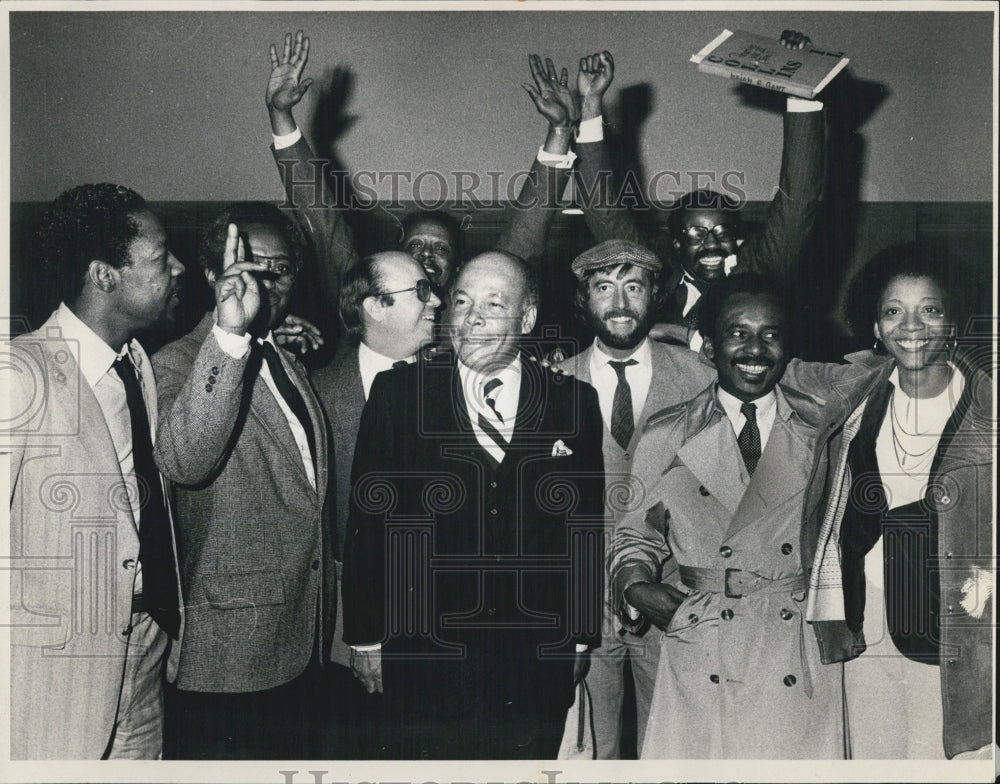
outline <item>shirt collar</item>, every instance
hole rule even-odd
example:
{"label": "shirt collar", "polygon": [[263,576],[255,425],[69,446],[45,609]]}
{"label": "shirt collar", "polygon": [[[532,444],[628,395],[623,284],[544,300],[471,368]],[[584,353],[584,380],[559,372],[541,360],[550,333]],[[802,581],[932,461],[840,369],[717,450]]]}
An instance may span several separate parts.
{"label": "shirt collar", "polygon": [[[380,372],[391,368],[397,360],[393,359],[374,350],[362,341],[358,350],[359,364],[361,368],[374,373]],[[412,361],[412,356],[405,359],[408,362]]]}
{"label": "shirt collar", "polygon": [[[737,417],[741,415],[741,409],[743,402],[717,385],[717,398],[730,420],[735,422]],[[757,399],[748,402],[753,403],[756,407],[756,417],[758,421],[769,413],[772,407],[776,404],[777,398],[773,388],[769,393]]]}
{"label": "shirt collar", "polygon": [[64,303],[60,303],[56,316],[64,340],[71,340],[77,342],[79,349],[78,359],[80,371],[89,385],[93,388],[110,369],[117,358],[127,353],[129,344],[125,343],[117,353],[86,324]]}
{"label": "shirt collar", "polygon": [[520,355],[516,355],[512,362],[499,371],[486,374],[475,371],[459,361],[457,365],[462,387],[472,405],[478,409],[485,408],[483,389],[486,382],[491,379],[499,379],[503,385],[498,394],[504,396],[519,393],[522,370]]}
{"label": "shirt collar", "polygon": [[602,367],[611,361],[622,361],[635,360],[639,365],[646,366],[651,366],[651,350],[648,335],[640,343],[630,355],[620,360],[616,360],[601,348],[598,340],[596,337],[593,345],[594,353],[594,357],[597,364]]}

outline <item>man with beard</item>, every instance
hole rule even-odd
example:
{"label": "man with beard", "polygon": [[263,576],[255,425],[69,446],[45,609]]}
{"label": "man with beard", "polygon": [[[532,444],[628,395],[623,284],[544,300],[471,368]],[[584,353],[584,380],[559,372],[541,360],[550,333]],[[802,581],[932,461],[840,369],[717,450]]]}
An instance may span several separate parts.
{"label": "man with beard", "polygon": [[286,316],[302,256],[302,243],[292,222],[271,204],[245,203],[229,206],[205,232],[198,259],[215,294],[215,307],[188,335],[163,348],[152,358],[159,384],[161,417],[156,448],[156,461],[172,483],[179,534],[186,616],[171,717],[177,745],[172,757],[213,759],[300,758],[318,755],[317,730],[322,726],[319,671],[330,650],[335,592],[332,533],[325,508],[328,466],[328,431],[321,408],[305,374],[290,354],[274,345],[272,330]]}
{"label": "man with beard", "polygon": [[432,361],[411,364],[377,375],[362,416],[352,475],[351,513],[344,560],[345,641],[356,648],[351,667],[370,690],[383,688],[393,753],[404,758],[465,759],[555,759],[576,680],[585,674],[588,647],[599,640],[601,568],[597,537],[601,524],[604,484],[597,396],[591,388],[571,378],[558,379],[521,349],[522,336],[532,331],[537,311],[537,288],[527,264],[507,254],[489,251],[474,258],[459,270],[446,314],[451,350]]}
{"label": "man with beard", "polygon": [[[603,97],[614,77],[614,61],[609,51],[581,58],[578,85],[582,100],[581,122],[576,147],[582,191],[590,195],[583,200],[588,227],[598,241],[613,238],[630,240],[655,250],[668,267],[662,312],[657,314],[657,335],[685,342],[696,351],[702,343],[698,330],[698,300],[704,292],[733,271],[766,273],[786,280],[792,276],[814,226],[823,186],[824,130],[822,102],[789,97],[784,118],[784,141],[779,182],[761,231],[743,241],[740,236],[739,205],[731,196],[708,189],[697,189],[680,198],[669,216],[669,236],[648,236],[620,202],[628,187],[639,188],[634,180],[625,179],[620,192],[611,186],[611,164],[603,134]],[[810,45],[810,39],[798,32],[786,29],[779,40],[788,49],[801,49]]]}
{"label": "man with beard", "polygon": [[[577,257],[570,266],[578,279],[576,298],[577,311],[597,334],[591,347],[560,364],[557,369],[590,384],[597,390],[603,422],[603,452],[608,490],[605,500],[605,536],[608,543],[624,511],[633,457],[649,415],[694,396],[716,375],[688,349],[651,341],[648,336],[658,298],[659,259],[648,249],[624,240],[607,240]],[[636,689],[637,725],[640,740],[644,731],[656,672],[658,648],[647,640],[646,629],[625,630],[615,620],[609,604],[605,605],[601,647],[594,652],[587,680],[592,700],[596,758],[619,759],[626,662],[630,665]]]}
{"label": "man with beard", "polygon": [[105,183],[75,187],[59,196],[42,218],[38,239],[47,281],[57,286],[63,302],[41,328],[7,344],[0,386],[10,393],[11,413],[0,433],[10,457],[11,603],[10,700],[11,759],[158,759],[163,747],[163,668],[169,637],[179,636],[179,589],[173,535],[161,479],[153,461],[153,438],[157,419],[156,386],[149,360],[135,336],[169,319],[178,302],[178,279],[185,269],[168,248],[164,228],[137,193],[122,186]]}
{"label": "man with beard", "polygon": [[[831,759],[845,756],[841,664],[822,664],[817,637],[804,623],[805,594],[819,527],[803,525],[805,495],[812,476],[823,476],[830,442],[838,432],[837,420],[826,423],[827,409],[836,410],[845,382],[832,383],[807,362],[789,369],[787,298],[773,283],[755,273],[730,276],[707,291],[700,316],[705,355],[715,364],[719,379],[689,400],[650,417],[635,463],[637,491],[612,540],[609,562],[613,607],[627,629],[649,622],[664,631],[652,703],[640,754],[643,759]],[[678,569],[680,588],[660,581],[666,563]]]}

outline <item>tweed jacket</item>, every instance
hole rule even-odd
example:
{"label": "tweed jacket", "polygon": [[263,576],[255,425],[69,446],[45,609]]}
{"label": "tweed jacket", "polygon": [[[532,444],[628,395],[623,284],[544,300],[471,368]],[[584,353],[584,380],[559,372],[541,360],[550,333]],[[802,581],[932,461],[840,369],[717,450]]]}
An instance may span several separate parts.
{"label": "tweed jacket", "polygon": [[[79,367],[79,344],[64,339],[54,314],[40,329],[14,339],[8,346],[10,360],[2,371],[4,389],[10,390],[10,413],[0,434],[0,447],[10,452],[11,610],[11,759],[99,759],[108,745],[115,720],[129,638],[133,590],[139,547],[138,534],[117,454],[102,409]],[[131,342],[131,353],[140,371],[142,390],[152,427],[157,419],[156,388],[149,360],[137,341]]]}
{"label": "tweed jacket", "polygon": [[209,313],[191,333],[158,351],[153,360],[159,382],[161,419],[156,449],[157,464],[172,484],[181,548],[181,572],[187,623],[181,646],[177,684],[182,690],[220,692],[260,691],[286,683],[305,670],[318,640],[322,642],[320,661],[325,661],[332,632],[335,584],[332,534],[323,508],[328,480],[327,430],[321,409],[303,369],[284,350],[278,350],[284,368],[305,402],[314,432],[316,487],[310,484],[288,423],[260,373],[260,352],[252,351],[239,360],[222,351],[211,331],[213,318]]}

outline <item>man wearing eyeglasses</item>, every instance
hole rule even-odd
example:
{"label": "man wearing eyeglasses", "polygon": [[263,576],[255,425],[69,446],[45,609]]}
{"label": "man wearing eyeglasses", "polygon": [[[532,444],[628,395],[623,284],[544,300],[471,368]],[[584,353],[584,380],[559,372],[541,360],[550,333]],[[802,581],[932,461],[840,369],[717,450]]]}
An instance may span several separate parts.
{"label": "man wearing eyeglasses", "polygon": [[[423,266],[407,253],[395,251],[364,257],[344,275],[340,292],[340,312],[346,339],[332,362],[312,375],[314,387],[331,424],[334,447],[334,479],[336,503],[337,569],[339,578],[351,496],[351,471],[362,411],[377,374],[415,360],[418,350],[432,340],[436,309],[441,305]],[[350,673],[350,648],[343,643],[343,612],[338,589],[337,621],[331,653],[331,699],[338,703],[345,719],[332,728],[328,756],[335,758],[365,758],[378,755],[373,729],[378,707]]]}
{"label": "man wearing eyeglasses", "polygon": [[302,242],[292,222],[270,203],[241,203],[226,208],[202,236],[198,259],[214,292],[215,306],[192,332],[160,350],[152,359],[159,390],[160,421],[155,460],[172,485],[179,534],[185,619],[175,690],[168,701],[168,755],[175,758],[214,759],[301,758],[319,756],[317,730],[329,722],[320,713],[320,667],[328,658],[332,636],[335,582],[333,539],[326,511],[328,433],[322,410],[304,372],[291,355],[275,345],[272,331],[288,313],[302,255]]}
{"label": "man wearing eyeglasses", "polygon": [[[582,113],[576,148],[583,188],[597,197],[584,199],[587,224],[597,241],[624,239],[654,249],[668,268],[664,284],[664,307],[653,333],[657,338],[685,343],[697,351],[703,342],[697,330],[699,298],[707,289],[733,271],[750,271],[770,274],[785,279],[792,275],[814,225],[823,185],[824,129],[822,103],[789,97],[784,118],[784,141],[779,185],[760,232],[742,241],[738,203],[728,195],[707,189],[691,191],[681,198],[670,215],[669,237],[647,237],[631,213],[614,202],[617,191],[610,186],[611,163],[603,137],[603,97],[614,77],[614,60],[608,51],[581,58],[578,85],[582,100]],[[792,50],[810,46],[810,39],[797,31],[784,30],[780,42]],[[609,185],[609,192],[598,187],[602,182]]]}

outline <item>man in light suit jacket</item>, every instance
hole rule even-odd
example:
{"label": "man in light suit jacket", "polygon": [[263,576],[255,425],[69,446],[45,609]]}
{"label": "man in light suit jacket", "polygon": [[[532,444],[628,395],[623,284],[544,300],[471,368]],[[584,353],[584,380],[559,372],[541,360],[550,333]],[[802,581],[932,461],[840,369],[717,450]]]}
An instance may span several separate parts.
{"label": "man in light suit jacket", "polygon": [[[662,306],[656,330],[658,336],[680,339],[697,351],[702,341],[697,329],[699,297],[733,270],[765,273],[787,280],[793,275],[814,226],[823,187],[824,145],[823,103],[789,97],[784,118],[784,139],[778,187],[761,231],[743,241],[740,232],[738,202],[727,194],[708,189],[694,189],[679,200],[670,214],[669,233],[651,237],[636,223],[634,215],[624,207],[614,177],[603,133],[603,97],[614,77],[614,61],[607,51],[581,59],[578,83],[582,99],[581,123],[576,148],[579,159],[580,188],[587,225],[597,240],[623,239],[647,246],[667,265]],[[809,46],[810,39],[795,31],[785,30],[781,37],[782,44],[793,50]],[[623,195],[639,186],[627,179],[620,185]],[[691,100],[702,102],[700,82]],[[647,194],[654,201],[658,194]]]}
{"label": "man in light suit jacket", "polygon": [[[384,252],[364,258],[346,273],[340,293],[340,311],[347,339],[332,363],[312,374],[312,384],[332,427],[333,445],[331,472],[334,477],[337,544],[338,580],[349,515],[351,469],[363,409],[376,375],[399,364],[417,361],[419,349],[432,340],[436,309],[441,305],[422,266],[408,254],[400,252]],[[363,758],[376,755],[374,729],[376,708],[350,672],[350,648],[343,643],[342,605],[338,600],[336,629],[331,653],[331,699],[340,702],[345,719],[334,728],[339,742],[335,741],[329,755],[334,757]]]}
{"label": "man in light suit jacket", "polygon": [[[705,353],[715,364],[719,380],[689,400],[650,418],[635,462],[636,498],[616,530],[611,549],[610,573],[615,611],[627,629],[646,621],[663,630],[656,684],[641,753],[642,758],[816,759],[844,757],[843,709],[840,664],[823,664],[817,636],[805,623],[805,596],[819,529],[803,523],[804,501],[818,468],[822,477],[830,464],[824,457],[839,428],[826,418],[826,408],[845,414],[837,387],[855,392],[860,372],[847,369],[838,383],[814,383],[819,377],[808,364],[795,367],[789,387],[782,381],[788,364],[789,322],[782,297],[764,278],[750,274],[732,276],[712,289],[700,314]],[[681,587],[659,582],[667,563],[678,569]]]}
{"label": "man in light suit jacket", "polygon": [[301,242],[292,223],[271,204],[249,203],[229,206],[206,232],[200,248],[200,262],[215,293],[216,306],[191,333],[158,351],[153,360],[160,383],[161,418],[156,461],[173,485],[181,547],[181,570],[186,606],[186,621],[177,679],[178,756],[208,758],[300,758],[318,754],[320,667],[328,657],[333,620],[335,580],[332,537],[324,511],[327,489],[327,426],[303,368],[273,342],[271,331],[286,316],[301,258]]}
{"label": "man in light suit jacket", "polygon": [[[658,299],[659,260],[649,249],[624,240],[608,240],[581,254],[570,264],[579,281],[576,302],[578,311],[597,334],[591,346],[556,367],[597,389],[603,422],[603,451],[608,490],[605,505],[606,544],[610,542],[615,526],[626,509],[632,465],[648,417],[693,396],[715,377],[713,369],[689,349],[653,341],[648,336]],[[599,759],[619,759],[625,683],[625,666],[628,661],[634,680],[639,745],[644,732],[655,678],[659,649],[645,628],[629,631],[616,622],[610,603],[606,601],[601,647],[594,651],[587,681],[592,701],[595,757]]]}
{"label": "man in light suit jacket", "polygon": [[150,362],[134,335],[167,319],[175,309],[183,265],[168,251],[164,229],[137,193],[121,186],[104,184],[79,186],[59,196],[43,218],[39,237],[45,268],[60,285],[63,302],[41,328],[9,343],[0,386],[10,391],[11,408],[0,436],[0,445],[10,452],[11,592],[11,759],[159,758],[163,742],[163,667],[170,637],[179,635],[179,590],[174,543],[161,480],[153,463],[152,444],[157,418],[156,389]]}
{"label": "man in light suit jacket", "polygon": [[451,331],[451,351],[430,362],[412,364],[377,376],[362,417],[352,476],[352,502],[344,565],[345,641],[356,648],[353,667],[371,688],[384,688],[396,756],[441,759],[554,758],[575,684],[586,670],[586,648],[599,642],[601,595],[600,532],[603,527],[603,467],[599,408],[595,391],[570,377],[557,378],[519,350],[520,336],[533,329],[538,291],[524,262],[494,251],[475,258],[462,268],[452,289],[447,321]]}

